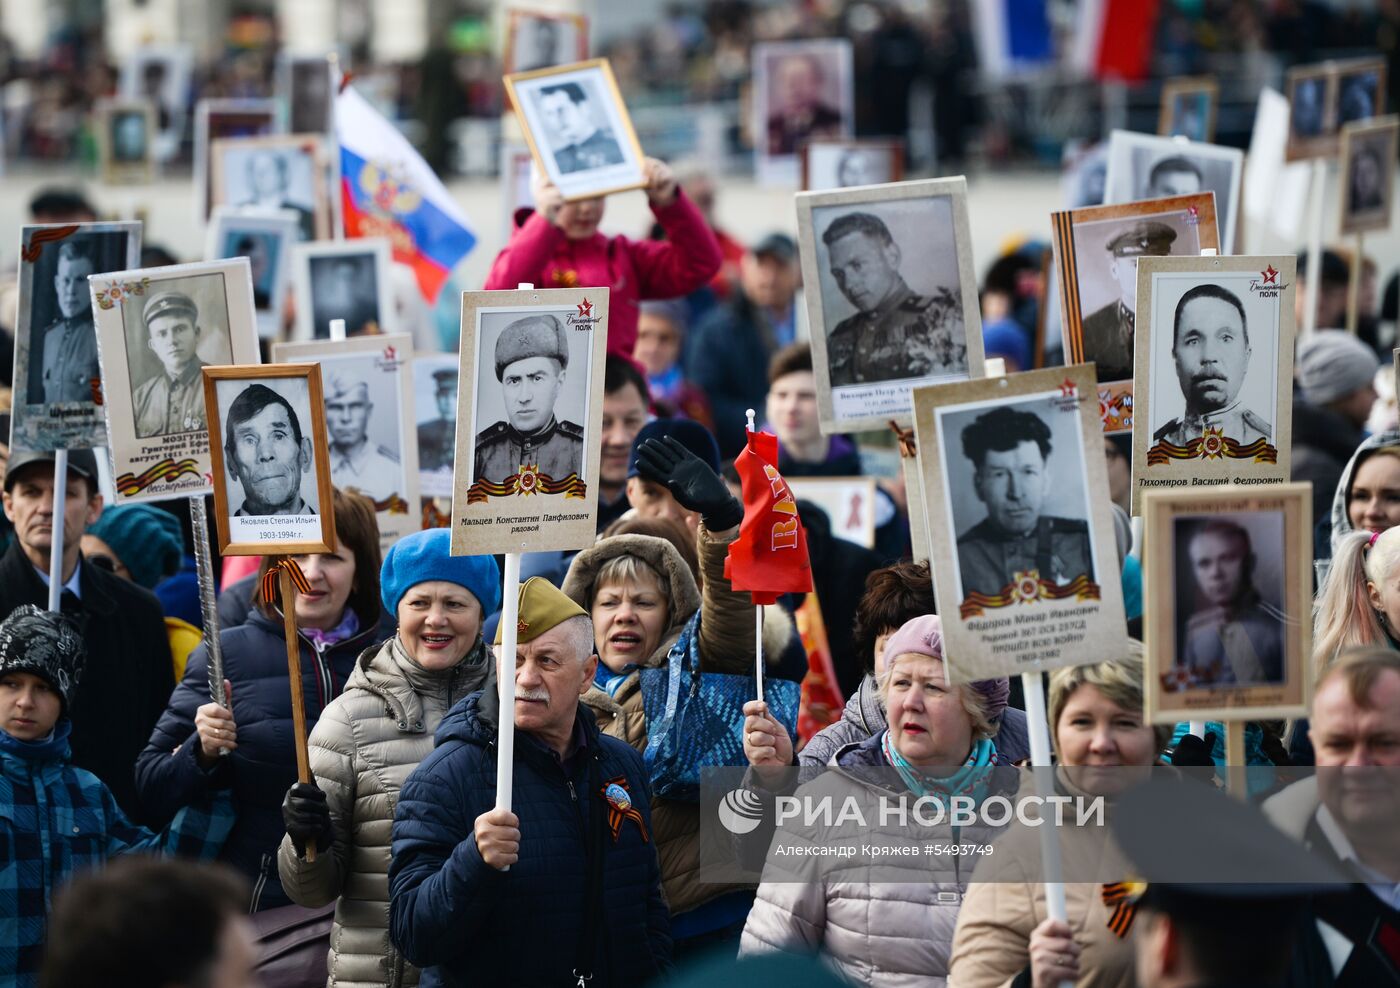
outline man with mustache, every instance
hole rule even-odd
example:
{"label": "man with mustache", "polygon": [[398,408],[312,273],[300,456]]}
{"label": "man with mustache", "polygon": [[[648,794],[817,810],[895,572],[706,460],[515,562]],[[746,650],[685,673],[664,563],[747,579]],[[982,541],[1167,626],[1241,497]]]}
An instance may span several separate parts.
{"label": "man with mustache", "polygon": [[1202,606],[1189,617],[1181,663],[1194,677],[1197,685],[1252,685],[1281,684],[1283,680],[1283,613],[1263,601],[1253,582],[1256,560],[1248,531],[1233,521],[1217,518],[1199,524],[1189,533],[1187,549],[1191,571]]}
{"label": "man with mustache", "polygon": [[1178,379],[1186,404],[1184,417],[1173,419],[1154,433],[1153,442],[1189,446],[1202,438],[1208,427],[1246,447],[1259,438],[1271,443],[1272,425],[1256,413],[1241,406],[1238,396],[1248,369],[1251,351],[1244,305],[1236,295],[1222,286],[1202,283],[1186,292],[1176,306],[1173,325],[1173,355]]}
{"label": "man with mustache", "polygon": [[1064,587],[1083,574],[1093,580],[1092,553],[1086,521],[1041,515],[1042,506],[1053,482],[1049,461],[1052,450],[1050,427],[1035,413],[1002,406],[980,416],[962,431],[963,452],[975,466],[974,490],[987,509],[987,517],[958,538],[958,555],[964,599],[975,592],[990,596],[999,595],[1022,574],[1034,572],[1043,580]]}
{"label": "man with mustache", "polygon": [[860,311],[842,320],[828,336],[827,345],[831,387],[944,374],[967,373],[967,361],[962,308],[959,296],[946,287],[929,296],[916,295],[899,272],[902,254],[885,223],[872,213],[856,212],[837,217],[822,235],[832,276],[843,295]]}
{"label": "man with mustache", "polygon": [[302,475],[311,471],[312,441],[303,435],[297,416],[287,400],[265,385],[253,384],[240,393],[229,408],[224,449],[226,467],[244,490],[244,502],[235,512],[235,516],[291,515],[296,516],[317,515],[317,510],[303,499],[300,492]]}
{"label": "man with mustache", "polygon": [[201,334],[197,306],[187,295],[177,292],[166,292],[154,296],[145,304],[142,315],[147,334],[147,346],[161,363],[161,370],[138,386],[132,396],[137,438],[147,438],[206,429],[206,422],[201,369],[205,364],[196,353]]}

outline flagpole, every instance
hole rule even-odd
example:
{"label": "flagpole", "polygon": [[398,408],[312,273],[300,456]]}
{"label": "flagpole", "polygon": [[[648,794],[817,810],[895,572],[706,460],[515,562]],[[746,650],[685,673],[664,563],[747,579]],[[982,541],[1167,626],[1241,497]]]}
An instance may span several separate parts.
{"label": "flagpole", "polygon": [[[763,683],[764,679],[762,634],[763,622],[763,605],[755,603],[755,638],[756,660],[755,670],[756,684],[756,698],[761,702],[764,697]],[[746,412],[748,433],[756,432],[755,417],[755,409],[749,408]]]}

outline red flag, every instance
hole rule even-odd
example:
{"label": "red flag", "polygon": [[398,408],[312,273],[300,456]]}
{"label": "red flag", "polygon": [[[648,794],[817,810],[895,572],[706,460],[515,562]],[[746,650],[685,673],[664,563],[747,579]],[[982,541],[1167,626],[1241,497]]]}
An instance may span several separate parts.
{"label": "red flag", "polygon": [[747,431],[747,446],[734,462],[741,480],[744,510],[739,537],[730,545],[723,572],[735,590],[749,590],[754,604],[774,603],[780,595],[792,592],[809,593],[813,588],[805,534],[798,517],[796,504],[790,489],[777,470],[778,439],[770,433]]}
{"label": "red flag", "polygon": [[816,592],[809,593],[796,613],[796,624],[810,664],[800,686],[800,701],[797,725],[797,746],[799,750],[817,732],[840,719],[844,709],[844,699],[840,691]]}

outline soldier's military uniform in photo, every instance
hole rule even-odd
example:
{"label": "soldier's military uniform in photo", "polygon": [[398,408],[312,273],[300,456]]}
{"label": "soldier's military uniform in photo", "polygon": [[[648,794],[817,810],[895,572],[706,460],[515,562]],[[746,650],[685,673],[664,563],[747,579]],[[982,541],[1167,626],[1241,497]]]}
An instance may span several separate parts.
{"label": "soldier's military uniform in photo", "polygon": [[841,321],[827,339],[832,387],[931,375],[942,372],[953,373],[967,369],[966,345],[953,337],[961,318],[961,305],[956,295],[947,288],[940,288],[932,295],[921,295],[913,291],[901,277],[892,291],[872,310],[855,314]]}
{"label": "soldier's military uniform in photo", "polygon": [[1013,582],[1017,573],[1037,571],[1041,579],[1059,586],[1066,585],[1082,574],[1092,574],[1092,556],[1087,523],[1082,520],[1042,516],[1030,533],[1020,534],[1006,531],[989,517],[971,529],[957,542],[964,596],[975,592],[994,597]]}
{"label": "soldier's military uniform in photo", "polygon": [[[196,354],[199,332],[197,305],[186,295],[177,291],[154,295],[145,305],[142,314],[147,344],[160,360],[162,368],[135,389],[132,397],[137,436],[144,438],[189,432],[207,428],[201,370],[207,365]],[[155,325],[162,320],[167,321],[159,327]]]}
{"label": "soldier's military uniform in photo", "polygon": [[435,396],[443,413],[442,418],[420,423],[417,428],[420,463],[420,471],[433,471],[452,467],[455,454],[455,421],[447,416],[456,403],[459,374],[457,370],[441,369],[433,372]]}
{"label": "soldier's military uniform in photo", "polygon": [[[1120,297],[1085,317],[1082,324],[1083,351],[1085,359],[1095,362],[1101,382],[1132,379],[1133,368],[1135,312]],[[1113,257],[1115,266],[1126,263],[1123,259],[1145,256],[1168,256],[1177,234],[1173,227],[1158,221],[1140,221],[1109,240],[1105,247]],[[1135,282],[1130,271],[1127,286],[1123,286],[1123,278],[1117,278],[1123,291],[1135,294]]]}

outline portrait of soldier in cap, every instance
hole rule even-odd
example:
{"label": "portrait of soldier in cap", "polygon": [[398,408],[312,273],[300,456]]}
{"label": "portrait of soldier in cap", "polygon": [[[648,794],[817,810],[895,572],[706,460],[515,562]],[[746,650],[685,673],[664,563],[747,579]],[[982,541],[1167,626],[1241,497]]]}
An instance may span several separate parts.
{"label": "portrait of soldier in cap", "polygon": [[380,503],[400,491],[401,483],[400,461],[395,452],[369,439],[368,427],[376,405],[371,399],[368,380],[344,366],[327,368],[325,383],[325,412],[329,443],[329,459],[332,481],[338,487],[356,489]]}
{"label": "portrait of soldier in cap", "polygon": [[1092,549],[1086,520],[1043,515],[1044,504],[1056,478],[1062,487],[1076,478],[1052,475],[1052,431],[1039,413],[1004,405],[982,414],[961,430],[962,453],[974,467],[973,490],[987,513],[985,518],[958,536],[957,551],[964,598],[975,592],[994,597],[1016,581],[1017,574],[1036,571],[1041,579],[1063,587],[1083,574],[1093,580]]}
{"label": "portrait of soldier in cap", "polygon": [[559,481],[583,472],[584,431],[580,425],[557,417],[555,405],[564,384],[569,361],[568,334],[560,318],[550,314],[533,314],[509,322],[497,337],[494,352],[496,378],[501,382],[507,421],[498,421],[476,436],[474,481],[501,484],[527,466],[536,467],[541,475]]}
{"label": "portrait of soldier in cap", "polygon": [[597,118],[603,112],[581,81],[568,81],[542,87],[534,97],[556,165],[563,175],[624,163],[623,149],[610,129],[598,123]]}
{"label": "portrait of soldier in cap", "polygon": [[201,370],[205,365],[196,352],[202,333],[197,306],[189,296],[180,292],[171,291],[156,294],[147,301],[141,312],[147,346],[159,361],[159,369],[136,386],[132,396],[136,437],[147,438],[201,430],[207,427]]}
{"label": "portrait of soldier in cap", "polygon": [[49,404],[63,402],[93,402],[92,382],[100,376],[95,329],[87,278],[98,270],[88,245],[69,240],[58,247],[53,289],[58,316],[42,330],[40,346],[31,347],[31,381],[28,398],[31,404]]}
{"label": "portrait of soldier in cap", "polygon": [[419,422],[417,426],[420,472],[429,472],[453,468],[455,449],[456,410],[458,394],[459,372],[454,368],[442,368],[432,371],[434,403],[437,411],[437,418]]}
{"label": "portrait of soldier in cap", "polygon": [[1100,381],[1115,381],[1131,379],[1133,375],[1134,336],[1137,259],[1142,256],[1168,256],[1178,234],[1169,224],[1152,220],[1143,220],[1134,223],[1106,243],[1109,274],[1119,290],[1118,298],[1085,317],[1082,323],[1083,359],[1096,363]]}
{"label": "portrait of soldier in cap", "polygon": [[301,496],[302,477],[312,472],[313,452],[311,439],[304,434],[298,417],[289,400],[265,384],[254,383],[241,390],[227,411],[224,446],[225,467],[243,490],[243,502],[234,512],[234,516],[301,515],[318,515],[318,510]]}
{"label": "portrait of soldier in cap", "polygon": [[821,238],[827,249],[830,273],[838,289],[858,312],[841,320],[826,338],[831,387],[967,372],[968,366],[963,313],[957,286],[937,288],[932,295],[920,295],[911,289],[899,269],[904,256],[885,222],[872,212],[858,211],[839,216],[828,225]]}
{"label": "portrait of soldier in cap", "polygon": [[1259,438],[1272,443],[1272,425],[1266,418],[1243,406],[1238,396],[1247,374],[1252,353],[1245,308],[1237,294],[1220,285],[1207,283],[1195,286],[1182,295],[1175,308],[1172,329],[1172,356],[1180,389],[1185,401],[1185,412],[1154,431],[1153,441],[1185,446],[1200,439],[1207,428],[1218,429],[1223,437],[1248,445]]}

